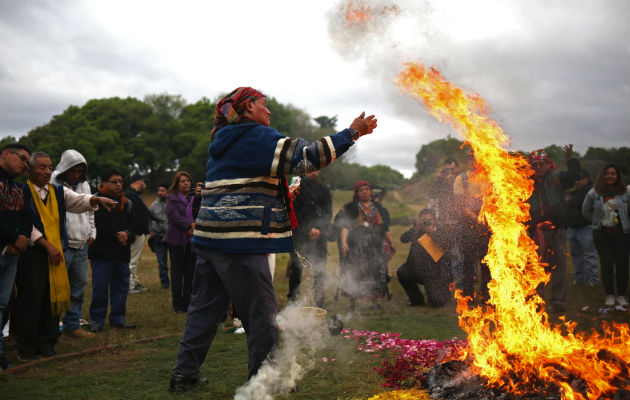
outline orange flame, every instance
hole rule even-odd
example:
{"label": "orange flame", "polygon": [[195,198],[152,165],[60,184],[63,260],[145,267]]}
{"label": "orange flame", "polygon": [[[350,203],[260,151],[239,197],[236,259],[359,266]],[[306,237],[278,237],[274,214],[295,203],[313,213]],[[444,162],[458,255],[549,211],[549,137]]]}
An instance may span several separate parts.
{"label": "orange flame", "polygon": [[[479,220],[487,222],[492,234],[485,260],[493,278],[489,285],[489,307],[468,308],[468,299],[457,293],[460,326],[467,332],[469,344],[468,355],[477,371],[493,385],[520,394],[539,390],[534,383],[541,382],[559,387],[564,399],[586,399],[611,398],[622,383],[614,382],[620,374],[627,377],[630,357],[630,334],[628,326],[620,324],[604,325],[602,336],[595,331],[590,335],[574,333],[575,323],[563,321],[562,325],[551,326],[544,310],[544,302],[536,293],[536,286],[550,279],[537,257],[535,244],[527,235],[525,224],[529,219],[529,206],[526,202],[533,190],[530,167],[522,156],[509,154],[504,148],[508,143],[508,138],[497,124],[488,117],[488,105],[478,94],[469,94],[442,78],[436,69],[426,69],[422,64],[408,63],[396,79],[399,88],[420,99],[429,113],[439,120],[452,125],[472,148],[476,162],[477,178],[485,188]],[[575,378],[582,378],[587,388],[575,388],[570,385]]]}
{"label": "orange flame", "polygon": [[370,7],[363,5],[355,6],[354,3],[349,3],[346,10],[346,21],[352,23],[361,24],[371,19],[372,13]]}

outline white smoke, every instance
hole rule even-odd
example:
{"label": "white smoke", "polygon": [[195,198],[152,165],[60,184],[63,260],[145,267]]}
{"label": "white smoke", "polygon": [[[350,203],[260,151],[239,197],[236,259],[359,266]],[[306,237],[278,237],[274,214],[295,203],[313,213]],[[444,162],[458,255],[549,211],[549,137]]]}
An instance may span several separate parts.
{"label": "white smoke", "polygon": [[280,344],[272,359],[265,361],[255,376],[250,379],[247,383],[236,390],[234,400],[272,400],[274,394],[287,393],[295,389],[299,380],[309,371],[315,367],[316,360],[315,356],[318,350],[324,348],[330,337],[327,331],[325,322],[313,316],[304,314],[301,307],[290,305],[279,313],[277,320],[281,330]]}

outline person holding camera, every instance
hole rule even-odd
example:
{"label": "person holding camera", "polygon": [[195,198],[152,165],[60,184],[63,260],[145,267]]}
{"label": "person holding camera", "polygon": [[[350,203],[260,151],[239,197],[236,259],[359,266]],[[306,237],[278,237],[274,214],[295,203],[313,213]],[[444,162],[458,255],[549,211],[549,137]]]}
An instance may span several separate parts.
{"label": "person holding camera", "polygon": [[446,252],[452,245],[451,240],[446,231],[436,224],[436,219],[433,211],[427,208],[420,211],[418,218],[413,227],[401,235],[401,243],[412,242],[407,261],[397,270],[397,276],[399,281],[409,298],[409,306],[419,306],[425,304],[424,296],[418,286],[423,285],[428,298],[428,302],[431,307],[441,307],[447,304],[451,297],[449,285],[452,281],[452,274],[448,256]]}

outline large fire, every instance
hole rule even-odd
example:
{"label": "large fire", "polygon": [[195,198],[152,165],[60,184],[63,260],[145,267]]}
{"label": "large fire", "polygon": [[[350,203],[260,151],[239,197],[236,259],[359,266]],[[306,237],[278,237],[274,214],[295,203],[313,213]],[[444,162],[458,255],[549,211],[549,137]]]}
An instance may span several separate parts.
{"label": "large fire", "polygon": [[[428,112],[440,121],[451,124],[465,139],[472,149],[476,160],[476,176],[486,187],[479,219],[487,223],[492,233],[485,261],[490,269],[493,279],[489,286],[490,296],[489,307],[468,308],[467,299],[457,295],[461,326],[468,334],[469,356],[479,373],[491,383],[517,393],[535,390],[533,381],[542,381],[559,387],[564,399],[584,399],[612,398],[619,387],[618,376],[628,374],[626,360],[630,360],[630,333],[627,325],[605,325],[603,335],[594,332],[590,336],[574,333],[575,324],[567,321],[558,326],[551,326],[544,311],[543,300],[535,293],[539,282],[547,282],[549,278],[537,256],[535,243],[528,237],[524,223],[529,219],[527,200],[534,187],[529,177],[532,173],[523,156],[510,154],[504,148],[509,139],[497,124],[488,117],[486,103],[478,94],[471,95],[442,78],[437,70],[425,68],[422,64],[410,63],[405,65],[397,80],[399,88],[422,100]],[[570,382],[580,377],[588,389],[571,387]]]}
{"label": "large fire", "polygon": [[[564,399],[589,399],[612,398],[618,389],[629,389],[630,332],[628,325],[613,323],[602,326],[603,335],[595,331],[588,335],[575,332],[576,323],[563,320],[561,324],[551,325],[544,309],[544,301],[535,293],[538,285],[549,281],[549,276],[538,257],[535,243],[528,237],[525,225],[529,218],[529,206],[526,202],[533,190],[532,171],[523,156],[507,152],[508,138],[496,122],[488,118],[488,105],[478,94],[469,94],[444,79],[436,69],[429,69],[418,63],[407,63],[396,79],[399,89],[421,100],[429,113],[442,122],[451,124],[471,148],[475,158],[476,178],[485,189],[479,220],[486,223],[491,231],[489,249],[485,259],[493,278],[489,285],[489,307],[469,307],[468,300],[457,293],[460,326],[467,332],[469,344],[467,351],[462,357],[470,361],[478,374],[486,378],[490,385],[518,394],[535,394],[542,385],[559,390]],[[373,17],[380,15],[391,16],[386,11],[392,9],[398,10],[396,6],[376,7],[350,1],[345,9],[345,25],[364,25]]]}

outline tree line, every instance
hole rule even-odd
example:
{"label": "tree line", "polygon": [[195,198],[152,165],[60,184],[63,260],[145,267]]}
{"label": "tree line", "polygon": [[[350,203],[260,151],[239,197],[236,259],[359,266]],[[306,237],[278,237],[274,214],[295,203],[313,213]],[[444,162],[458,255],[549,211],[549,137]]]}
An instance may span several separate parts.
{"label": "tree line", "polygon": [[[146,175],[149,185],[154,187],[161,182],[169,182],[177,170],[186,170],[197,180],[202,180],[205,173],[210,137],[216,105],[221,96],[214,100],[204,98],[189,105],[181,95],[162,94],[146,95],[142,101],[132,97],[122,98],[117,97],[90,100],[82,106],[71,105],[59,115],[55,115],[46,125],[36,127],[20,138],[9,136],[0,140],[0,147],[11,142],[19,142],[34,150],[47,152],[56,164],[64,150],[72,148],[82,153],[88,162],[88,177],[92,183],[96,183],[102,171],[111,167],[118,169],[126,176],[136,172]],[[336,131],[337,117],[321,116],[313,118],[304,111],[289,104],[283,104],[269,96],[266,103],[273,116],[273,127],[283,134],[292,137],[300,137],[312,142]],[[334,189],[351,186],[358,179],[370,179],[379,185],[393,187],[402,185],[405,176],[389,167],[381,165],[366,167],[341,158],[334,163],[335,169],[322,175],[322,179]]]}
{"label": "tree line", "polygon": [[[71,105],[59,115],[55,115],[47,124],[35,128],[19,138],[9,136],[0,140],[0,147],[10,142],[19,142],[34,150],[43,151],[50,154],[55,165],[63,151],[72,148],[82,153],[88,161],[88,176],[92,183],[96,183],[101,172],[108,167],[118,168],[126,177],[137,171],[147,176],[149,185],[154,187],[161,182],[169,182],[177,170],[186,170],[197,180],[203,180],[208,155],[209,135],[213,125],[215,108],[220,96],[213,100],[204,97],[191,105],[180,95],[162,94],[147,95],[142,101],[133,97],[121,98],[117,97],[90,100],[82,106]],[[267,105],[272,114],[272,126],[289,137],[301,137],[311,142],[337,131],[337,116],[324,116],[312,117],[302,110],[290,104],[282,104],[273,97],[268,97]],[[365,179],[380,187],[393,188],[401,187],[406,180],[401,173],[386,165],[365,166],[352,162],[352,151],[322,171],[320,178],[333,189],[348,189],[359,179]],[[410,182],[422,183],[437,173],[446,157],[455,157],[462,165],[469,155],[460,140],[449,136],[423,145],[416,154],[415,172]],[[627,177],[630,163],[630,147],[612,148],[589,147],[585,155],[575,154],[593,177],[604,164],[612,162],[618,165]],[[561,146],[553,144],[545,148],[550,157],[563,165],[564,156]]]}

